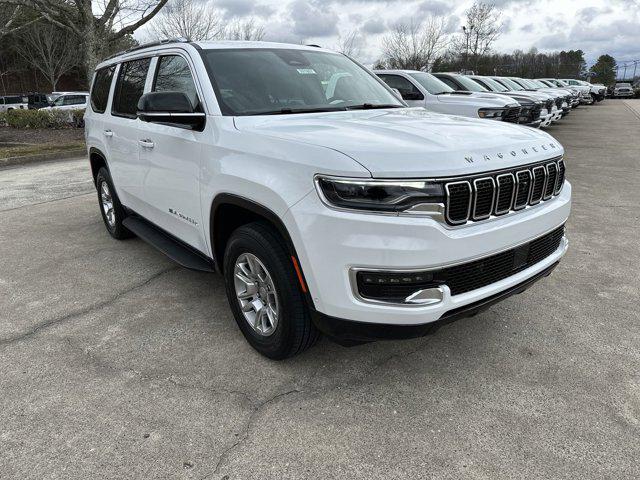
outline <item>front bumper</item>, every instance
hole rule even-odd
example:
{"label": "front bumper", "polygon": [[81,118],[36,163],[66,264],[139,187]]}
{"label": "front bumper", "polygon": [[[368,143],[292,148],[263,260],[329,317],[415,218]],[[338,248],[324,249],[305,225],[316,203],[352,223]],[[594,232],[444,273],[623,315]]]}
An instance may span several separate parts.
{"label": "front bumper", "polygon": [[470,305],[509,289],[536,275],[560,260],[567,248],[566,239],[562,241],[560,247],[548,257],[533,266],[502,280],[455,296],[444,284],[442,299],[435,304],[423,305],[390,304],[364,301],[354,293],[350,272],[356,269],[375,270],[432,270],[455,264],[465,263],[495,254],[528,242],[553,230],[567,221],[571,204],[571,186],[567,181],[561,193],[551,200],[518,212],[456,228],[444,225],[433,218],[356,213],[331,209],[324,205],[314,191],[291,208],[283,218],[295,246],[315,309],[324,315],[349,321],[386,325],[422,325],[440,320],[448,312]]}
{"label": "front bumper", "polygon": [[614,97],[632,97],[634,96],[634,92],[614,92]]}
{"label": "front bumper", "polygon": [[415,338],[434,333],[442,326],[467,317],[471,317],[487,309],[491,306],[513,295],[522,293],[538,281],[550,275],[559,262],[555,262],[543,270],[519,283],[498,293],[462,307],[448,311],[437,321],[419,325],[406,325],[378,324],[362,322],[354,322],[329,316],[313,310],[312,317],[315,325],[326,335],[335,341],[345,346],[366,342],[381,340],[394,340]]}

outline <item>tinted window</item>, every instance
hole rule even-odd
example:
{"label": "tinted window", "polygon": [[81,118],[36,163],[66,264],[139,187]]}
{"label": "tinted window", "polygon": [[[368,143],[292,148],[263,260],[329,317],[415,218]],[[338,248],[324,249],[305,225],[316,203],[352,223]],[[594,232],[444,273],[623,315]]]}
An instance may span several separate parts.
{"label": "tinted window", "polygon": [[400,93],[403,99],[420,100],[424,98],[424,97],[417,87],[409,80],[399,75],[379,74],[379,76],[389,87],[397,89]]}
{"label": "tinted window", "polygon": [[413,78],[420,84],[430,93],[436,95],[444,93],[452,92],[453,89],[435,77],[431,74],[422,72],[413,72],[409,74]]}
{"label": "tinted window", "polygon": [[100,113],[104,113],[107,105],[108,97],[113,76],[115,69],[115,65],[104,68],[97,71],[91,94],[91,105],[94,112]]}
{"label": "tinted window", "polygon": [[366,104],[403,107],[402,103],[371,74],[344,55],[316,50],[282,49],[212,49],[204,53],[223,114],[244,115],[268,113],[291,113],[295,111],[327,111],[361,107]]}
{"label": "tinted window", "polygon": [[443,77],[439,76],[435,78],[437,78],[454,90],[460,90],[459,86],[451,79],[447,77],[441,76]]}
{"label": "tinted window", "polygon": [[11,97],[5,97],[5,100],[7,104],[12,104],[25,103],[24,101],[23,103],[23,98],[18,96],[15,96]]}
{"label": "tinted window", "polygon": [[64,97],[64,101],[63,104],[66,105],[80,105],[85,103],[85,96],[81,95],[69,95]]}
{"label": "tinted window", "polygon": [[194,81],[187,62],[183,57],[177,56],[164,56],[159,59],[157,71],[153,91],[160,92],[172,91],[185,93],[190,100],[194,109],[197,109],[199,103],[195,86]]}
{"label": "tinted window", "polygon": [[112,113],[123,116],[132,117],[136,117],[137,107],[137,103],[144,91],[146,77],[150,62],[150,58],[146,58],[123,63],[121,66],[116,86],[112,108]]}

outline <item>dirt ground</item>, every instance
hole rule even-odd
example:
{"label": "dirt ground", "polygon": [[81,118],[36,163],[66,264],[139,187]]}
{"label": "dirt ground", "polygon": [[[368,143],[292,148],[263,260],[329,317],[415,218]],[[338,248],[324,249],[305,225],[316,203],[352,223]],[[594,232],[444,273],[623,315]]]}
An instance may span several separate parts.
{"label": "dirt ground", "polygon": [[0,150],[4,143],[46,144],[54,144],[75,143],[84,141],[84,130],[75,128],[63,129],[20,129],[8,127],[0,127]]}

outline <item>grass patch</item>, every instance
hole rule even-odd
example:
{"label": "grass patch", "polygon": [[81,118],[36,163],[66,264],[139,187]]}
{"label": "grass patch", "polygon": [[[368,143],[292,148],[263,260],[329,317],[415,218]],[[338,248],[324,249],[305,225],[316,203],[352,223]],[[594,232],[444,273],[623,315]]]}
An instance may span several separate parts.
{"label": "grass patch", "polygon": [[0,159],[4,159],[14,157],[28,156],[42,154],[63,152],[85,148],[84,142],[80,141],[61,144],[48,144],[34,145],[30,144],[16,145],[17,144],[4,145],[0,142]]}

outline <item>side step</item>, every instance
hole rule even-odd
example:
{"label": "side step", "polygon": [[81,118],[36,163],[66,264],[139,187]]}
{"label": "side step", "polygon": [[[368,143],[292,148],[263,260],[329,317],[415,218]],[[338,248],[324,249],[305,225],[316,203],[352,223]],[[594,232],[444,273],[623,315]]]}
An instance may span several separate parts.
{"label": "side step", "polygon": [[184,244],[170,235],[142,218],[135,216],[128,216],[123,221],[123,225],[141,239],[150,244],[182,266],[189,269],[208,272],[215,272],[215,265],[213,261],[190,247]]}

